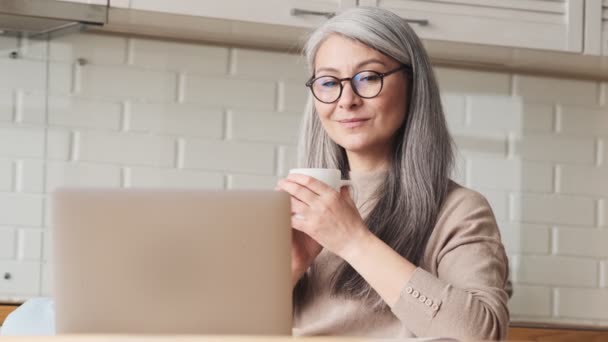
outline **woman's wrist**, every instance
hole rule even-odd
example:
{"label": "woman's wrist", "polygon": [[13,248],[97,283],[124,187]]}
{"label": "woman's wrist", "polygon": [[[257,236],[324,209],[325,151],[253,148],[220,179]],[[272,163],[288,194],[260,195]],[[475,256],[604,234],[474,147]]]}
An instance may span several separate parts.
{"label": "woman's wrist", "polygon": [[355,234],[349,241],[342,249],[338,254],[342,259],[351,264],[356,261],[357,258],[362,255],[366,248],[372,241],[376,236],[370,232],[367,227],[364,227],[359,230],[359,233]]}

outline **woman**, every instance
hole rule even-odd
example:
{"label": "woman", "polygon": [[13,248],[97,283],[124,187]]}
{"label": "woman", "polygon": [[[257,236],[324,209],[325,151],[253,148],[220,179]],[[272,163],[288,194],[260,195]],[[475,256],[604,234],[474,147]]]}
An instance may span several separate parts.
{"label": "woman", "polygon": [[312,104],[305,114],[300,150],[302,167],[337,168],[354,183],[351,190],[345,187],[339,192],[311,177],[293,174],[278,183],[277,188],[290,194],[292,199],[294,310],[294,335],[354,335],[383,337],[442,336],[470,339],[499,339],[505,337],[509,319],[507,304],[510,293],[507,259],[491,208],[482,196],[449,180],[453,160],[452,141],[446,126],[437,85],[428,58],[420,41],[404,20],[388,11],[375,8],[357,8],[345,12],[326,22],[311,35],[305,48],[312,76],[307,84],[313,95]]}

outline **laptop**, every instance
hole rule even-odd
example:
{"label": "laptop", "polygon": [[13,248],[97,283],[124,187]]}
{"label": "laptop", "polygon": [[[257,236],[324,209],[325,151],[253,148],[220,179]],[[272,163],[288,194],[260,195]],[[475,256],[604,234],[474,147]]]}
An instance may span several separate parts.
{"label": "laptop", "polygon": [[291,335],[292,315],[290,202],[287,193],[272,191],[207,191],[203,190],[103,189],[63,188],[53,192],[53,289],[56,313],[56,333],[61,334],[91,333],[150,334],[202,334]]}

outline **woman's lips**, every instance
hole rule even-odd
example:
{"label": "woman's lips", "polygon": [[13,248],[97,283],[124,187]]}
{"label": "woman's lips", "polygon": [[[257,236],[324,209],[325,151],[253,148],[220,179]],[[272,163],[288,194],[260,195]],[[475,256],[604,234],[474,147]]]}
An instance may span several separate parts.
{"label": "woman's lips", "polygon": [[354,128],[362,126],[370,119],[366,118],[352,118],[350,119],[338,120],[338,121],[343,127],[350,128]]}

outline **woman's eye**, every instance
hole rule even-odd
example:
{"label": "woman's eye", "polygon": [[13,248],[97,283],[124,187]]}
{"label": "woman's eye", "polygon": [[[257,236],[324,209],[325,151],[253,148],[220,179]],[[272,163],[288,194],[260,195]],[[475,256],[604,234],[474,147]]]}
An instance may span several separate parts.
{"label": "woman's eye", "polygon": [[320,84],[324,87],[335,87],[337,84],[338,83],[334,80],[327,80],[329,81],[324,81]]}
{"label": "woman's eye", "polygon": [[380,76],[378,75],[373,74],[370,74],[366,75],[362,75],[359,79],[360,81],[367,82],[375,82],[380,80]]}

